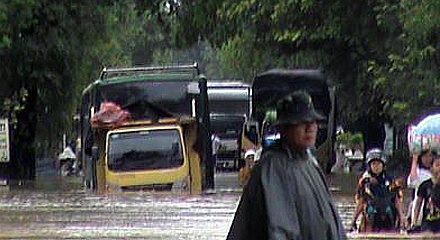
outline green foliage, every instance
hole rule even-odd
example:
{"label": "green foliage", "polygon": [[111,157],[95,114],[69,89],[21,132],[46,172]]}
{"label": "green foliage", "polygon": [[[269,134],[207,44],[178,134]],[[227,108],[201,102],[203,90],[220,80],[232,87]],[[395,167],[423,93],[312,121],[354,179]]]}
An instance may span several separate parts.
{"label": "green foliage", "polygon": [[[0,77],[2,81],[0,92],[1,114],[10,118],[15,125],[18,139],[23,137],[29,141],[29,146],[38,146],[40,153],[57,149],[63,133],[67,132],[70,138],[76,138],[73,117],[77,110],[82,89],[95,79],[103,66],[117,66],[198,62],[209,78],[239,78],[251,82],[255,75],[271,68],[321,68],[330,76],[337,88],[339,120],[344,123],[355,122],[360,116],[368,115],[373,119],[386,119],[399,129],[405,129],[405,125],[425,110],[440,106],[440,76],[439,72],[440,56],[440,1],[422,0],[323,1],[315,0],[218,0],[206,1],[198,0],[180,1],[166,0],[69,1],[29,0],[17,1],[0,0]],[[36,130],[25,129],[28,124],[36,125]],[[36,139],[32,139],[32,134],[26,131],[33,131]]]}
{"label": "green foliage", "polygon": [[14,128],[18,122],[18,114],[25,109],[24,103],[26,103],[27,99],[29,93],[28,93],[27,89],[23,88],[20,89],[20,90],[16,92],[9,98],[5,98],[3,103],[3,107],[4,111],[10,113],[9,119],[10,123]]}
{"label": "green foliage", "polygon": [[363,135],[360,133],[356,133],[346,132],[338,135],[336,139],[338,144],[341,145],[343,145],[348,148],[362,147],[363,143]]}
{"label": "green foliage", "polygon": [[[223,66],[250,80],[257,73],[274,67],[287,68],[307,67],[322,68],[332,77],[338,89],[339,105],[339,115],[343,122],[354,121],[361,116],[366,114],[376,118],[387,119],[400,129],[420,114],[421,110],[439,106],[440,100],[437,93],[439,89],[439,66],[440,58],[439,47],[440,1],[419,1],[380,0],[370,1],[349,1],[345,0],[329,1],[310,0],[306,1],[291,0],[291,1],[218,0],[216,1],[187,1],[184,5],[193,6],[194,11],[185,7],[184,21],[178,23],[177,27],[197,35],[197,39],[207,39],[216,46],[220,46],[220,58]],[[192,22],[204,22],[209,28],[200,26]],[[204,14],[196,11],[204,8]],[[186,45],[192,39],[185,38]],[[209,7],[217,6],[216,11]]]}
{"label": "green foliage", "polygon": [[252,42],[247,40],[253,36],[248,36],[246,37],[237,37],[229,41],[223,45],[219,52],[219,59],[222,64],[228,71],[233,72],[247,80],[252,80],[254,76],[258,73],[257,69],[261,69],[261,66],[265,64],[273,58],[270,54],[266,53],[260,53],[254,50]]}
{"label": "green foliage", "polygon": [[[69,139],[76,139],[76,132],[73,117],[76,113],[82,89],[97,76],[103,66],[130,65],[134,47],[133,40],[143,32],[142,26],[143,16],[139,17],[133,6],[133,1],[117,1],[112,5],[97,5],[93,2],[45,1],[28,1],[1,1],[0,6],[0,22],[5,23],[0,31],[5,40],[0,42],[0,73],[4,86],[0,92],[0,100],[3,104],[3,114],[11,119],[16,128],[25,131],[33,131],[20,128],[17,124],[32,124],[36,126],[35,130],[39,134],[14,131],[17,140],[26,135],[35,135],[35,139],[30,138],[26,144],[33,145],[33,141],[38,142],[37,154],[54,154],[61,146],[62,134],[67,133]],[[35,103],[28,99],[34,99]]]}
{"label": "green foliage", "polygon": [[402,4],[393,4],[385,2],[382,8],[391,11],[390,8],[397,13],[393,14],[398,18],[398,23],[383,23],[389,30],[394,26],[398,26],[402,29],[397,38],[395,38],[394,45],[390,45],[387,49],[388,54],[386,61],[379,62],[375,62],[373,67],[368,70],[374,70],[369,72],[370,76],[380,83],[384,93],[384,111],[393,121],[395,126],[403,127],[409,122],[430,110],[439,106],[440,102],[437,93],[440,88],[439,81],[439,67],[440,61],[439,44],[440,34],[438,30],[440,27],[440,20],[439,15],[440,9],[440,5],[438,1],[402,1]]}

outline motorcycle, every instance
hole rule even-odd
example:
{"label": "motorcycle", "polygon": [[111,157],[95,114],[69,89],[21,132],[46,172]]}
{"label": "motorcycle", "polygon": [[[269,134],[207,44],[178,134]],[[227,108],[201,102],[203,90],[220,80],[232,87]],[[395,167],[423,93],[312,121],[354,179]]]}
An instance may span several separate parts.
{"label": "motorcycle", "polygon": [[76,156],[70,146],[67,146],[63,151],[58,157],[60,169],[60,175],[64,177],[66,176],[70,176],[75,175],[75,168]]}

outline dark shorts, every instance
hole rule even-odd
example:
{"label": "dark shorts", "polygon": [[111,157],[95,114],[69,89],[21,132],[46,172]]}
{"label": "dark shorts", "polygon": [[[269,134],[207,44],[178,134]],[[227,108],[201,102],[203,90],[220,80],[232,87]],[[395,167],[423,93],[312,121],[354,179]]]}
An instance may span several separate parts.
{"label": "dark shorts", "polygon": [[435,220],[437,221],[423,221],[422,223],[421,230],[424,231],[433,231],[431,232],[439,233],[440,231],[440,220]]}

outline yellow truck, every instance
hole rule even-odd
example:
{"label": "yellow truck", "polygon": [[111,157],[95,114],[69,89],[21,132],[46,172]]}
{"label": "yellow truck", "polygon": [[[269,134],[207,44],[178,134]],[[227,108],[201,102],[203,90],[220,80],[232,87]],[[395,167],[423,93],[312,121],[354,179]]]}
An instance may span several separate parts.
{"label": "yellow truck", "polygon": [[99,79],[86,88],[83,95],[81,113],[81,130],[84,182],[86,187],[100,191],[131,190],[172,191],[198,193],[214,187],[214,168],[211,155],[209,116],[207,101],[206,79],[199,73],[197,64],[180,66],[104,69]]}

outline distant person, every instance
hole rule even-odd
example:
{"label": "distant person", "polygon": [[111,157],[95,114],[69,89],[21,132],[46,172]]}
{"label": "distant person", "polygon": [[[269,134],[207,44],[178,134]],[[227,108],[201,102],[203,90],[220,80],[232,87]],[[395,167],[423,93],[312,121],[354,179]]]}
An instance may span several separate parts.
{"label": "distant person", "polygon": [[74,172],[80,176],[83,176],[82,157],[81,142],[81,138],[77,138],[75,145],[75,152],[74,150],[76,157],[75,162],[73,166]]}
{"label": "distant person", "polygon": [[337,210],[333,203],[325,178],[314,156],[310,153],[310,149],[314,147],[318,128],[317,122],[326,119],[315,111],[310,95],[303,91],[297,91],[280,100],[277,104],[277,114],[278,118],[276,124],[281,134],[281,145],[264,150],[259,161],[254,167],[248,183],[245,187],[233,221],[226,239],[244,240],[272,239],[276,240],[289,239],[326,240],[346,239],[346,235]]}
{"label": "distant person", "polygon": [[217,170],[218,156],[218,152],[220,148],[221,144],[220,138],[218,137],[217,133],[213,133],[211,136],[212,148],[212,156],[215,170],[216,168]]}
{"label": "distant person", "polygon": [[[428,231],[436,233],[440,233],[440,156],[436,154],[433,158],[432,163],[430,170],[432,175],[430,179],[423,181],[420,185],[417,191],[417,195],[414,201],[415,208],[414,221],[417,221],[419,214],[422,214],[422,218],[421,231]],[[421,202],[424,202],[424,205],[422,206]]]}
{"label": "distant person", "polygon": [[386,157],[382,150],[377,148],[373,148],[366,153],[367,171],[364,172],[359,180],[355,195],[356,207],[354,215],[351,224],[353,230],[357,229],[356,222],[361,213],[363,216],[360,231],[365,232],[397,231],[396,224],[398,221],[402,227],[406,225],[406,220],[403,214],[403,204],[400,198],[399,191],[399,186],[395,184],[395,180],[385,172]]}
{"label": "distant person", "polygon": [[76,160],[76,156],[71,146],[69,145],[67,145],[64,149],[62,153],[58,155],[58,159],[60,168],[60,175],[63,176],[69,176],[73,174],[74,173],[74,169],[73,166]]}
{"label": "distant person", "polygon": [[340,171],[344,169],[345,163],[346,165],[345,149],[341,148],[338,148],[336,151],[336,164],[332,167],[331,172],[334,173],[340,172]]}
{"label": "distant person", "polygon": [[[415,209],[413,204],[419,187],[421,183],[431,178],[432,174],[430,169],[432,164],[432,153],[430,149],[425,149],[418,153],[414,153],[412,159],[411,170],[409,175],[407,179],[407,183],[408,187],[412,189],[410,205],[408,207],[408,212],[410,216],[408,216],[408,220],[412,221],[412,230],[416,231],[420,228],[422,219],[420,214],[418,219],[412,220],[414,216]],[[423,206],[423,201],[421,203]]]}
{"label": "distant person", "polygon": [[251,149],[247,151],[246,152],[244,156],[245,164],[242,168],[241,167],[238,174],[239,178],[239,182],[240,186],[244,187],[247,183],[250,177],[252,169],[254,165],[254,159],[256,154],[255,150]]}

